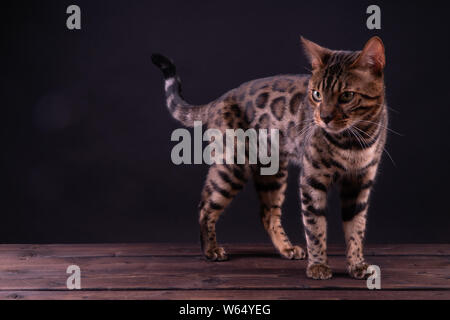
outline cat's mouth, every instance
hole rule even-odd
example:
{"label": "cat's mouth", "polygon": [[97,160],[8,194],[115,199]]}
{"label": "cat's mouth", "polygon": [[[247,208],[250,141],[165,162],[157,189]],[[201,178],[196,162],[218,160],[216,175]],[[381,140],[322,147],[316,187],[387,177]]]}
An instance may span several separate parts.
{"label": "cat's mouth", "polygon": [[334,121],[332,121],[327,124],[324,122],[320,120],[318,122],[316,119],[316,124],[327,132],[331,134],[339,134],[343,132],[349,128],[350,126],[346,124],[338,124]]}
{"label": "cat's mouth", "polygon": [[318,112],[317,111],[314,115],[314,120],[316,124],[327,132],[331,134],[337,134],[341,133],[347,129],[349,128],[349,126],[346,122],[340,121],[333,119],[327,123],[324,122],[320,116]]}

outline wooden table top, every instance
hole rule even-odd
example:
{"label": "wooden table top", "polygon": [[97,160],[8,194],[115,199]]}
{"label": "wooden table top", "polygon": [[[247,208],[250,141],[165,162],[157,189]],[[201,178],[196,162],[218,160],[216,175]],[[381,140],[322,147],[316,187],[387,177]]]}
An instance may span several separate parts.
{"label": "wooden table top", "polygon": [[[450,244],[366,245],[365,252],[367,262],[381,267],[381,290],[368,290],[365,280],[350,279],[345,270],[344,246],[329,245],[329,261],[334,273],[333,279],[320,281],[308,279],[305,275],[306,261],[289,261],[279,257],[271,245],[261,244],[224,244],[231,260],[224,262],[208,262],[201,256],[198,244],[140,244],[66,244],[44,245],[8,244],[0,245],[0,299],[223,299],[227,300],[240,299],[450,299]],[[69,276],[66,272],[69,265],[79,266],[81,273],[81,290],[68,290],[66,283]]]}

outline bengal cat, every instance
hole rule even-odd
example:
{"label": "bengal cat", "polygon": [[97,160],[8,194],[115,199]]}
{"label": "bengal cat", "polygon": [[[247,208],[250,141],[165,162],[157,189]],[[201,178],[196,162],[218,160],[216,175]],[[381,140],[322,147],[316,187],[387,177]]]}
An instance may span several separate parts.
{"label": "bengal cat", "polygon": [[275,247],[283,257],[290,259],[304,259],[307,255],[302,248],[290,242],[281,224],[281,210],[287,185],[288,164],[293,163],[302,167],[299,179],[302,217],[307,245],[308,264],[306,274],[312,279],[328,279],[333,276],[327,258],[327,227],[326,216],[327,194],[331,186],[336,184],[340,191],[342,217],[347,249],[348,273],[355,278],[364,278],[368,266],[363,256],[363,247],[369,198],[386,139],[388,115],[385,100],[384,76],[385,58],[384,46],[380,38],[374,37],[367,42],[362,51],[334,51],[320,46],[302,37],[301,41],[312,66],[311,75],[281,75],[247,82],[205,105],[191,106],[181,96],[180,80],[173,62],[159,53],[152,56],[152,62],[161,69],[164,75],[167,106],[173,117],[187,127],[193,126],[194,121],[201,121],[208,128],[216,128],[223,132],[227,129],[270,128],[278,129],[280,138],[279,170],[277,174],[269,176],[260,175],[257,165],[217,164],[211,165],[202,191],[199,218],[202,250],[207,259],[215,261],[227,260],[226,252],[216,241],[215,225],[220,215],[248,180],[252,176],[261,204],[261,220]]}

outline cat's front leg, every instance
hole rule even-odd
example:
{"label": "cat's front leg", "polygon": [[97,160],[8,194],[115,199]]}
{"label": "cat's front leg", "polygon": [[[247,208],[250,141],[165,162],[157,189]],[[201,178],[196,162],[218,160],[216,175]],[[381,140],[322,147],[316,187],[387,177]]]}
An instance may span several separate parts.
{"label": "cat's front leg", "polygon": [[363,173],[358,175],[344,176],[341,181],[341,189],[340,193],[341,199],[343,226],[345,235],[345,239],[347,247],[347,254],[348,272],[353,278],[362,279],[366,277],[366,271],[369,265],[365,261],[363,253],[363,242],[365,234],[368,205],[371,190],[377,166],[373,166]]}
{"label": "cat's front leg", "polygon": [[331,182],[331,174],[321,172],[310,167],[309,164],[305,163],[300,178],[300,192],[301,198],[302,218],[304,226],[307,244],[308,264],[306,273],[308,277],[315,279],[328,279],[332,277],[332,271],[328,264],[327,253],[326,251],[327,247],[326,241],[327,223],[325,214],[327,201],[327,192]]}

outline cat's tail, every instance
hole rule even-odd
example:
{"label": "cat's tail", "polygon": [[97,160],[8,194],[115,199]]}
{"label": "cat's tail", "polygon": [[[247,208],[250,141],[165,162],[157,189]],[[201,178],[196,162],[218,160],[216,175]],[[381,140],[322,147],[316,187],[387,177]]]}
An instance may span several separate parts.
{"label": "cat's tail", "polygon": [[191,105],[184,100],[181,94],[181,85],[180,80],[176,73],[176,68],[173,62],[168,58],[160,54],[153,54],[151,58],[153,63],[163,72],[165,83],[166,102],[169,111],[173,117],[187,127],[194,127],[194,121],[201,121],[204,125],[207,121],[207,117],[209,105]]}

